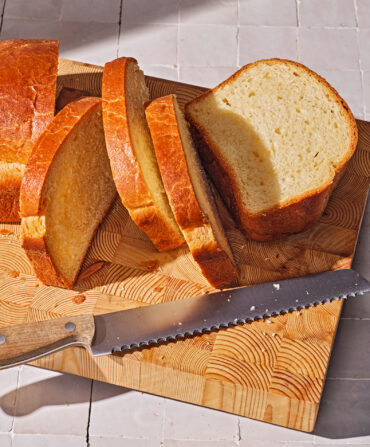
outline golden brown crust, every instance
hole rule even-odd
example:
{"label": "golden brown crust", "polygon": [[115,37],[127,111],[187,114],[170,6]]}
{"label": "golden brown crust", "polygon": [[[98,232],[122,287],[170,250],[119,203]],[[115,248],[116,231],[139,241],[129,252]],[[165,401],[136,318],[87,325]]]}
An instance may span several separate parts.
{"label": "golden brown crust", "polygon": [[25,166],[25,164],[0,162],[0,220],[3,222],[16,222],[20,220],[19,211],[19,193]]}
{"label": "golden brown crust", "polygon": [[145,180],[133,146],[128,119],[127,106],[128,97],[127,90],[131,88],[127,83],[127,69],[130,64],[138,64],[134,58],[120,58],[106,64],[104,69],[102,90],[103,106],[103,118],[108,154],[110,159],[112,172],[115,183],[123,204],[128,210],[133,220],[149,237],[159,251],[174,249],[184,244],[183,238],[167,222],[155,205],[152,195]]}
{"label": "golden brown crust", "polygon": [[68,282],[60,273],[54,263],[46,243],[44,215],[42,196],[43,190],[49,171],[61,145],[84,117],[95,109],[101,106],[101,99],[89,97],[70,103],[56,115],[54,119],[47,127],[35,145],[28,162],[22,182],[20,196],[20,211],[22,219],[22,245],[31,262],[37,277],[45,284],[68,288],[72,287],[73,283]]}
{"label": "golden brown crust", "polygon": [[14,170],[13,163],[26,164],[34,144],[41,133],[54,116],[59,42],[46,40],[12,40],[0,42],[0,114],[2,118],[0,124],[0,162],[9,163],[9,173],[0,180],[0,221],[6,222],[15,221],[20,221],[19,212],[19,196],[20,178]]}
{"label": "golden brown crust", "polygon": [[174,94],[156,99],[148,104],[145,111],[155,150],[158,163],[167,195],[176,218],[177,222],[182,229],[197,226],[202,226],[204,222],[204,217],[197,201],[191,182],[179,132],[174,103]]}
{"label": "golden brown crust", "polygon": [[[231,213],[241,229],[248,238],[260,241],[265,241],[278,239],[293,233],[304,231],[314,224],[321,216],[326,206],[331,193],[342,176],[345,168],[357,147],[358,133],[356,122],[347,104],[327,81],[300,63],[286,60],[271,59],[269,60],[262,60],[246,65],[214,89],[208,91],[186,104],[186,116],[190,123],[193,137],[197,143],[198,150],[206,168]],[[242,72],[261,63],[272,65],[278,63],[293,65],[304,70],[331,91],[335,98],[337,103],[341,105],[347,118],[351,134],[351,143],[347,155],[336,168],[334,176],[331,182],[324,184],[318,189],[294,198],[294,200],[287,201],[262,212],[253,214],[244,208],[236,182],[232,172],[227,163],[209,137],[206,130],[191,117],[191,105],[235,80]]]}
{"label": "golden brown crust", "polygon": [[[185,156],[174,103],[176,100],[173,94],[153,100],[146,108],[146,115],[153,141],[158,163],[169,201],[177,222],[184,234],[194,259],[199,265],[203,274],[211,284],[216,287],[228,284],[237,279],[238,273],[232,261],[217,242],[207,218],[203,213],[197,200],[189,174],[187,162]],[[217,213],[216,207],[213,212]]]}

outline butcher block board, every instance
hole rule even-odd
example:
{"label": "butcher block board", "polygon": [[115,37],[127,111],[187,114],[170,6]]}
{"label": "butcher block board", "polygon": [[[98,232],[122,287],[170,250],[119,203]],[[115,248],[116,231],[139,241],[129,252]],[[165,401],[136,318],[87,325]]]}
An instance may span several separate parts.
{"label": "butcher block board", "polygon": [[[301,311],[251,323],[172,343],[93,359],[86,349],[72,347],[32,363],[41,367],[66,372],[237,414],[304,431],[313,430],[342,304],[337,301]],[[200,295],[214,290],[205,281],[186,248],[159,254],[148,239],[132,222],[127,212],[118,199],[94,238],[75,288],[68,290],[44,286],[34,277],[31,266],[21,248],[19,224],[0,224],[0,326],[86,313],[98,314]],[[354,253],[369,186],[370,168],[370,124],[359,120],[359,145],[344,177],[335,191],[320,221],[310,230],[278,242],[260,243],[246,240],[236,228],[219,199],[221,213],[241,274],[240,284],[248,285],[350,267]],[[60,59],[58,86],[59,105],[72,93],[64,87],[81,90],[97,96],[101,93],[102,68]],[[205,90],[199,87],[148,77],[147,81],[153,98],[175,92],[181,105]]]}

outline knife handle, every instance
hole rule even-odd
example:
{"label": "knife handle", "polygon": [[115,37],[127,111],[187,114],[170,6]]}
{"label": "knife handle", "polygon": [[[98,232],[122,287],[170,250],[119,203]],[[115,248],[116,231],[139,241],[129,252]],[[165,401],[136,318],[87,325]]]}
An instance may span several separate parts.
{"label": "knife handle", "polygon": [[95,330],[94,317],[90,314],[80,315],[60,318],[53,320],[48,320],[0,328],[0,369],[4,369],[34,360],[48,354],[72,345],[80,345],[90,348],[94,335]]}

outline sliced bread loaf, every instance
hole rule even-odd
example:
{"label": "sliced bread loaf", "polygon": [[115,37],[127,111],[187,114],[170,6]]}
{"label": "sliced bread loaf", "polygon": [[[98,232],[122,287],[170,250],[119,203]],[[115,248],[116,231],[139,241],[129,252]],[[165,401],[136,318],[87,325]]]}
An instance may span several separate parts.
{"label": "sliced bread loaf", "polygon": [[184,116],[179,108],[175,95],[170,95],[153,101],[146,107],[146,115],[153,141],[157,159],[163,181],[173,213],[195,260],[199,265],[204,275],[212,286],[218,287],[227,285],[236,279],[238,275],[233,260],[233,256],[224,231],[208,182],[194,146]]}
{"label": "sliced bread loaf", "polygon": [[123,204],[128,210],[133,220],[149,237],[158,250],[163,251],[173,249],[185,243],[184,239],[173,215],[165,192],[156,160],[154,149],[145,115],[145,109],[144,105],[149,99],[149,93],[145,83],[144,75],[133,58],[119,58],[105,65],[103,76],[103,85],[102,89],[104,126],[107,146],[114,180]]}
{"label": "sliced bread loaf", "polygon": [[263,241],[274,239],[305,230],[319,219],[326,206],[330,193],[341,177],[344,168],[354,152],[357,142],[357,129],[355,120],[346,103],[325,80],[301,64],[285,60],[271,59],[249,64],[214,89],[207,92],[186,105],[186,115],[192,124],[201,157],[215,184],[240,227],[249,238]]}
{"label": "sliced bread loaf", "polygon": [[100,98],[84,98],[69,104],[59,112],[43,133],[34,148],[27,165],[21,188],[20,201],[22,224],[23,247],[32,264],[37,277],[45,284],[69,288],[73,285],[96,229],[109,209],[116,195],[116,190],[113,180],[105,144]]}
{"label": "sliced bread loaf", "polygon": [[44,129],[54,116],[58,57],[58,42],[45,40],[13,40],[0,42],[0,94],[1,98],[0,109],[0,222],[19,222],[19,192],[24,170],[34,143]]}

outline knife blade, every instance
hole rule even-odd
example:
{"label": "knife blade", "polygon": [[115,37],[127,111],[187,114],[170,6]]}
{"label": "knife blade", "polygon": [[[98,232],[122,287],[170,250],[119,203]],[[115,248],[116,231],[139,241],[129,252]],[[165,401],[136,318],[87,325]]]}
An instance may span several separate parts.
{"label": "knife blade", "polygon": [[95,316],[89,315],[79,315],[8,327],[0,329],[0,369],[18,365],[41,357],[66,347],[79,345],[88,348],[94,356],[103,356],[115,352],[159,343],[202,333],[302,309],[332,301],[363,294],[370,291],[370,282],[353,270],[349,269],[328,272],[302,277],[228,290],[195,297]]}

